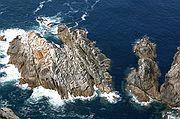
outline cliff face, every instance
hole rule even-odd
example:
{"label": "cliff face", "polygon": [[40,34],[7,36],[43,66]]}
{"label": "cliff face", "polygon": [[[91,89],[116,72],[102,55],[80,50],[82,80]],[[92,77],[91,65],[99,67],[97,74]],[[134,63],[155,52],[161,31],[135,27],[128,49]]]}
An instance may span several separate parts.
{"label": "cliff face", "polygon": [[178,50],[173,59],[173,62],[170,69],[166,75],[165,77],[165,81],[161,87],[160,93],[161,91],[162,100],[171,106],[176,106],[180,107],[180,47],[178,47],[177,50]]}
{"label": "cliff face", "polygon": [[10,59],[9,63],[14,64],[18,69],[21,74],[20,84],[28,83],[30,87],[34,88],[40,85],[44,87],[49,89],[53,89],[58,91],[62,98],[68,98],[69,94],[75,96],[89,96],[93,95],[94,89],[94,84],[100,91],[109,93],[112,89],[111,88],[111,84],[112,78],[108,71],[111,61],[103,54],[101,52],[96,46],[95,48],[95,43],[90,41],[87,37],[87,33],[83,30],[79,29],[69,29],[64,25],[60,25],[58,31],[58,35],[64,45],[63,47],[58,47],[54,44],[50,43],[39,35],[33,32],[29,32],[21,36],[19,36],[12,41],[8,50],[8,54],[10,55]]}
{"label": "cliff face", "polygon": [[133,50],[134,52],[138,57],[139,58],[138,63],[138,68],[136,69],[134,68],[129,74],[127,80],[127,89],[133,93],[137,98],[140,102],[146,102],[150,100],[149,96],[150,97],[154,99],[159,99],[158,84],[158,78],[160,75],[160,71],[158,66],[155,60],[156,58],[156,46],[155,44],[150,42],[148,37],[145,36],[138,42],[133,46]]}
{"label": "cliff face", "polygon": [[137,97],[138,101],[142,102],[146,102],[150,100],[150,98],[163,102],[172,107],[180,107],[180,48],[177,48],[178,50],[174,57],[174,59],[171,68],[168,72],[165,77],[165,82],[161,85],[160,92],[158,90],[158,79],[160,75],[160,71],[157,64],[155,60],[156,58],[156,45],[150,42],[148,37],[143,37],[143,38],[133,46],[133,50],[138,57],[139,58],[138,63],[138,68],[136,69],[134,68],[129,74],[127,78],[127,90],[129,91]]}

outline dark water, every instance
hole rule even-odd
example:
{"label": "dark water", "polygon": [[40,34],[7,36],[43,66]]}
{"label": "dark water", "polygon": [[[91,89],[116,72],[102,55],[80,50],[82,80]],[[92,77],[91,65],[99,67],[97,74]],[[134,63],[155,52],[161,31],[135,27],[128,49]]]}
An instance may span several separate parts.
{"label": "dark water", "polygon": [[[122,99],[115,104],[111,104],[103,99],[98,97],[91,101],[80,101],[76,100],[75,103],[68,103],[61,107],[55,107],[48,103],[48,98],[43,98],[35,103],[30,103],[27,101],[31,95],[32,91],[24,90],[15,86],[15,82],[11,81],[11,82],[0,83],[0,106],[6,106],[12,108],[15,112],[18,115],[23,119],[30,117],[33,119],[85,119],[87,118],[102,119],[161,119],[161,111],[164,109],[162,105],[156,103],[146,107],[142,107],[136,104],[132,103],[126,93],[124,92],[123,83],[129,68],[137,65],[137,60],[132,51],[132,44],[139,38],[144,35],[148,35],[157,45],[158,60],[162,75],[159,82],[163,83],[164,76],[170,67],[172,59],[178,45],[180,45],[180,32],[178,28],[180,27],[180,1],[176,0],[101,0],[54,0],[50,1],[36,0],[0,0],[0,29],[20,28],[26,30],[36,29],[39,26],[35,19],[39,16],[49,17],[53,19],[61,18],[61,22],[65,23],[69,26],[74,26],[78,23],[78,27],[82,27],[87,29],[89,33],[89,38],[97,42],[97,45],[112,61],[111,73],[113,77],[114,89],[120,92]],[[44,4],[41,10],[36,10],[40,4]],[[86,14],[85,20],[81,20],[81,15]],[[5,74],[1,73],[1,77],[5,76]]]}

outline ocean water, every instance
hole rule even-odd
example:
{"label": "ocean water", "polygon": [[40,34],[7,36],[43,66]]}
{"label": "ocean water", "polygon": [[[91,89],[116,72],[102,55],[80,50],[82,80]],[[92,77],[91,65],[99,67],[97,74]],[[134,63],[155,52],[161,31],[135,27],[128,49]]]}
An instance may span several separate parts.
{"label": "ocean water", "polygon": [[110,71],[113,77],[113,86],[116,93],[114,91],[111,95],[101,94],[95,94],[94,97],[86,99],[81,97],[77,99],[72,98],[71,100],[62,101],[57,93],[51,90],[47,90],[40,87],[33,90],[28,90],[27,85],[19,86],[18,83],[18,79],[20,76],[16,68],[12,65],[7,64],[8,60],[6,53],[8,46],[8,42],[0,42],[0,107],[9,107],[13,109],[17,115],[23,119],[27,119],[29,117],[32,119],[161,119],[163,110],[165,109],[165,106],[158,103],[154,103],[147,106],[143,106],[134,103],[129,95],[124,90],[124,85],[125,79],[130,68],[137,65],[137,58],[132,52],[132,44],[144,35],[148,35],[157,45],[157,51],[158,55],[157,60],[161,69],[162,75],[159,81],[163,82],[165,73],[169,70],[177,46],[180,45],[180,1],[176,0],[96,0],[0,0],[0,35],[5,34],[8,40],[11,41],[16,35],[24,33],[24,30],[30,31],[34,30],[55,43],[60,44],[54,35],[56,28],[49,30],[41,24],[39,24],[37,19],[38,17],[45,18],[56,24],[63,23],[71,27],[82,27],[87,29],[89,39],[96,41],[97,45],[108,57],[112,59],[112,66]]}

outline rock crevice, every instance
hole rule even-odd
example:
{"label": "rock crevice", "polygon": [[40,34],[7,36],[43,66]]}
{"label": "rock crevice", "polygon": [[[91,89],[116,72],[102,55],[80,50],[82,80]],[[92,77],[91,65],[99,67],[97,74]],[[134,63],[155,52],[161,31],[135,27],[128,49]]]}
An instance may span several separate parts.
{"label": "rock crevice", "polygon": [[150,41],[148,37],[146,36],[145,36],[136,43],[134,44],[133,49],[134,53],[138,56],[139,60],[138,61],[138,67],[137,69],[133,68],[129,74],[127,78],[127,90],[129,91],[137,97],[138,101],[142,102],[146,102],[150,101],[151,98],[159,101],[165,103],[171,107],[180,107],[180,57],[180,49],[178,46],[178,50],[174,57],[173,62],[170,69],[166,75],[165,77],[165,81],[160,87],[160,92],[158,89],[159,85],[158,83],[158,79],[160,76],[160,70],[156,61],[156,45]]}
{"label": "rock crevice", "polygon": [[43,38],[38,34],[34,32],[27,32],[26,34],[19,36],[12,41],[8,50],[8,55],[10,55],[9,63],[14,64],[18,69],[21,74],[20,84],[28,83],[30,87],[34,88],[41,85],[46,88],[51,89],[57,90],[63,99],[69,98],[69,94],[75,96],[92,96],[94,92],[94,86],[96,86],[101,92],[105,92],[109,93],[112,89],[111,84],[112,78],[108,71],[110,67],[111,60],[104,55],[96,46],[95,48],[95,43],[91,41],[87,38],[87,34],[85,30],[69,28],[64,25],[60,25],[58,31],[58,35],[60,39],[63,43],[63,47],[59,47]]}

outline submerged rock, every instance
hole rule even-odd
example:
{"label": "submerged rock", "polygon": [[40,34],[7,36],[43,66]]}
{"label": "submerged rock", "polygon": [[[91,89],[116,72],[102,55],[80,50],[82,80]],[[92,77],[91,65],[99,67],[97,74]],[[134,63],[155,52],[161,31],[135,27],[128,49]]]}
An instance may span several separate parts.
{"label": "submerged rock", "polygon": [[60,25],[58,31],[58,35],[64,45],[63,47],[58,47],[54,44],[49,42],[44,38],[43,38],[38,34],[34,32],[27,32],[26,34],[16,37],[10,44],[8,51],[8,56],[10,54],[9,63],[14,64],[18,69],[21,74],[20,84],[28,83],[29,86],[33,88],[38,86],[42,86],[45,88],[57,90],[63,99],[69,97],[69,95],[78,96],[92,96],[94,91],[94,86],[96,86],[100,91],[108,93],[112,91],[111,84],[112,78],[108,71],[110,67],[111,60],[104,55],[96,46],[95,48],[95,43],[91,41],[87,38],[87,34],[85,30],[79,29],[75,29],[69,28],[64,25]]}
{"label": "submerged rock", "polygon": [[138,42],[136,43],[135,44],[133,48],[134,53],[138,56],[139,60],[138,61],[138,67],[137,69],[133,68],[133,69],[129,74],[127,80],[127,90],[129,91],[137,97],[138,101],[142,102],[146,102],[150,101],[150,98],[159,100],[160,99],[160,95],[158,91],[158,78],[160,75],[160,70],[155,60],[156,58],[156,46],[154,43],[150,42],[149,37],[145,36]]}
{"label": "submerged rock", "polygon": [[1,108],[0,111],[0,119],[21,119],[19,117],[15,115],[15,114],[11,109],[7,108]]}
{"label": "submerged rock", "polygon": [[175,55],[173,59],[173,62],[170,69],[166,75],[165,77],[165,81],[161,87],[160,93],[161,91],[162,100],[169,105],[175,107],[180,107],[180,47],[178,47],[177,50],[178,50]]}

